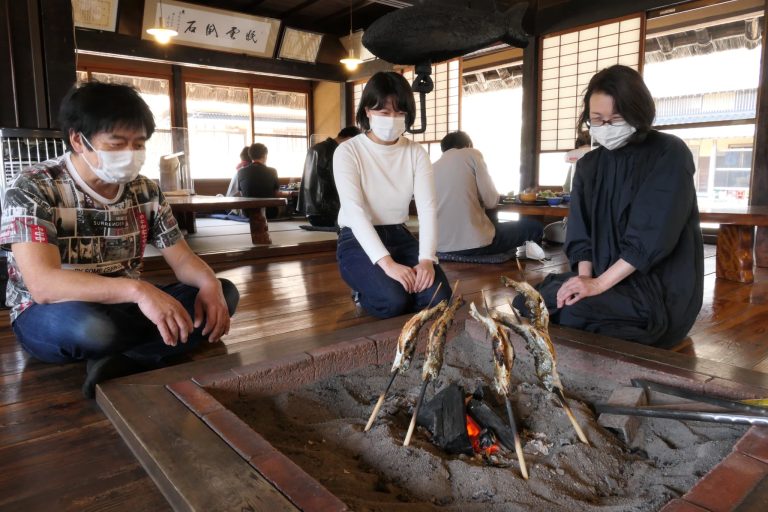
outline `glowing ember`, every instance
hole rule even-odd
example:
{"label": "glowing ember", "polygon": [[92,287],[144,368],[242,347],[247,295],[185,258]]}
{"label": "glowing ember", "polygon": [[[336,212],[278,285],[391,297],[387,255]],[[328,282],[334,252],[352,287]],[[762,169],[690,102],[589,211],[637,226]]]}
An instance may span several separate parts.
{"label": "glowing ember", "polygon": [[489,456],[498,452],[499,448],[492,433],[487,429],[483,429],[468,415],[466,415],[467,432],[471,442],[474,452]]}

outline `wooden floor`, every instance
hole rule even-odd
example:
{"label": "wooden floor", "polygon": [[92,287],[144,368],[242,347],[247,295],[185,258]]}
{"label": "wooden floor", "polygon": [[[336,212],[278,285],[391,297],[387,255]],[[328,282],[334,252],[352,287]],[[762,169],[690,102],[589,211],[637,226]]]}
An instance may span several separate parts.
{"label": "wooden floor", "polygon": [[[0,511],[166,511],[169,506],[93,401],[83,399],[80,393],[85,364],[49,365],[30,360],[18,346],[9,327],[6,313],[0,321],[0,369],[3,378],[0,393]],[[347,286],[340,280],[333,253],[326,252],[289,257],[221,263],[230,267],[215,268],[220,276],[234,281],[241,293],[241,302],[226,341],[194,356],[199,359],[261,345],[266,352],[270,349],[265,337],[289,332],[326,333],[342,328],[375,321],[353,306]],[[768,342],[765,335],[768,324],[768,271],[757,271],[755,284],[745,285],[714,279],[714,246],[706,246],[705,306],[687,344],[682,345],[682,352],[745,368],[768,371]],[[517,276],[515,264],[493,265],[444,264],[450,282],[460,279],[462,294],[479,296],[479,290],[487,290],[491,303],[503,303],[506,299],[497,279],[502,274]],[[563,255],[553,250],[551,262],[526,265],[525,277],[534,283],[547,273],[564,269]],[[145,277],[158,283],[171,279],[164,271],[154,271]]]}

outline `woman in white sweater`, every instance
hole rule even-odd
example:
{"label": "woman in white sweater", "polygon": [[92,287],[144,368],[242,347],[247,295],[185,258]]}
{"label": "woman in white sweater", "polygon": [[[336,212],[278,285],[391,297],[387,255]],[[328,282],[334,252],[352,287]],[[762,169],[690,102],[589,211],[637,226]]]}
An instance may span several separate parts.
{"label": "woman in white sweater", "polygon": [[[365,85],[355,119],[364,133],[342,143],[334,153],[333,168],[341,205],[338,222],[341,229],[338,241],[337,257],[342,278],[355,291],[361,306],[369,313],[382,319],[427,308],[438,285],[443,283],[432,304],[450,296],[450,286],[435,257],[437,240],[436,201],[431,163],[426,152],[419,144],[400,136],[415,120],[415,105],[411,88],[402,76],[393,72],[378,72]],[[404,222],[408,219],[410,199],[415,198],[419,222],[419,241],[406,229]]]}

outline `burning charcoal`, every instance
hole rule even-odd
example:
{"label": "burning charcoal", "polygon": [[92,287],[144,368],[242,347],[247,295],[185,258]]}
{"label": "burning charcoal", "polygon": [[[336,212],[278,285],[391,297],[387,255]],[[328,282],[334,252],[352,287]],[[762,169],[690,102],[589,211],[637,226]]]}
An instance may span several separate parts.
{"label": "burning charcoal", "polygon": [[436,394],[433,399],[422,406],[417,417],[417,424],[429,430],[432,435],[432,442],[448,453],[455,454],[463,453],[469,455],[473,454],[473,449],[467,432],[464,399],[464,390],[456,384],[451,384]]}
{"label": "burning charcoal", "polygon": [[515,451],[514,433],[510,427],[503,422],[488,406],[483,403],[473,399],[468,403],[467,408],[468,414],[479,424],[484,427],[491,429],[503,445],[510,450]]}

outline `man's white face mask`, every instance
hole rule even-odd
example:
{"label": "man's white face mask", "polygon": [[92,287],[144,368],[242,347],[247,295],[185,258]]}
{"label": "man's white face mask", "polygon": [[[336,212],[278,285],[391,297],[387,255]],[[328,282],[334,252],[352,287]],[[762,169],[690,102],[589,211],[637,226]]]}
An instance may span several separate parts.
{"label": "man's white face mask", "polygon": [[594,126],[590,127],[590,134],[593,140],[602,146],[609,150],[615,150],[625,145],[630,137],[636,132],[636,128],[625,122],[620,124],[604,124],[600,126]]}
{"label": "man's white face mask", "polygon": [[89,167],[99,179],[107,183],[120,184],[125,184],[135,179],[139,174],[146,157],[146,152],[144,149],[138,150],[129,150],[109,151],[99,150],[95,149],[88,139],[81,132],[81,137],[91,150],[96,153],[99,159],[98,167],[94,167],[83,155],[83,159]]}
{"label": "man's white face mask", "polygon": [[397,140],[400,135],[405,131],[405,116],[389,116],[375,115],[371,114],[369,117],[369,122],[371,130],[378,139],[388,142]]}

